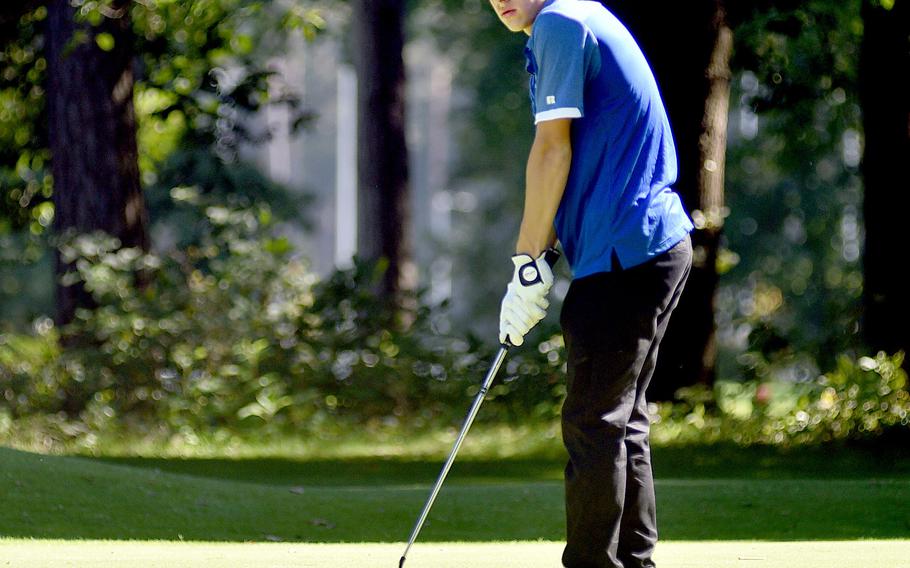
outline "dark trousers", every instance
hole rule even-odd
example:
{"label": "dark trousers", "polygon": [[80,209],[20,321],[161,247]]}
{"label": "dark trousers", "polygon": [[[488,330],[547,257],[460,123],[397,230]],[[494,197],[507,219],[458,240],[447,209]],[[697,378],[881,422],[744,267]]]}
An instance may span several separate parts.
{"label": "dark trousers", "polygon": [[655,566],[651,558],[657,539],[655,499],[649,443],[649,423],[645,393],[656,364],[658,348],[689,273],[692,256],[691,242],[688,236],[670,250],[641,265],[573,280],[563,304],[561,320],[567,352],[567,395],[562,411],[563,440],[570,456],[565,472],[567,531],[567,543],[561,560],[567,568],[649,568]]}

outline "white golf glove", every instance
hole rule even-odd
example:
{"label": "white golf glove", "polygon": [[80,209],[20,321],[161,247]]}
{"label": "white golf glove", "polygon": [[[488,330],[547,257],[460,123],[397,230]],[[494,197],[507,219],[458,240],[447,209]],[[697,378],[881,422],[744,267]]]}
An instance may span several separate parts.
{"label": "white golf glove", "polygon": [[514,271],[512,281],[508,284],[506,293],[501,304],[499,338],[501,344],[519,346],[523,344],[523,338],[546,314],[549,303],[547,295],[554,281],[551,265],[558,259],[558,253],[553,249],[549,249],[535,259],[525,253],[512,256]]}

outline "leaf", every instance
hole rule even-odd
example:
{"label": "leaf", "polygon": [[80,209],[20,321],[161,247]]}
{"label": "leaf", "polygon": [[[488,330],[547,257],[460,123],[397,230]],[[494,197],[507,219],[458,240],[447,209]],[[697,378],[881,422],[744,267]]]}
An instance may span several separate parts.
{"label": "leaf", "polygon": [[115,40],[111,33],[103,32],[96,35],[95,41],[99,48],[104,51],[109,52],[113,50],[115,46]]}

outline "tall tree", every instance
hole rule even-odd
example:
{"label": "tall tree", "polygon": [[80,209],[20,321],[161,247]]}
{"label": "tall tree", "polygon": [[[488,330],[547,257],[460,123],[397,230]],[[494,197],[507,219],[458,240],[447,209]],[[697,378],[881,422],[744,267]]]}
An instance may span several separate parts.
{"label": "tall tree", "polygon": [[[130,0],[116,0],[111,2],[103,20],[96,25],[76,21],[76,9],[69,0],[53,0],[48,4],[47,43],[48,77],[47,94],[50,142],[54,183],[55,229],[58,235],[103,231],[119,239],[123,247],[148,248],[147,213],[141,189],[137,158],[136,125],[133,98],[134,84],[132,34],[129,17]],[[79,285],[64,285],[59,278],[71,268],[57,252],[56,271],[58,277],[56,321],[61,325],[73,320],[76,308],[91,305],[90,295]]]}
{"label": "tall tree", "polygon": [[[670,399],[678,388],[700,382],[713,384],[716,358],[714,323],[714,298],[718,281],[716,262],[724,216],[724,176],[727,118],[730,90],[730,61],[733,45],[733,35],[723,0],[702,0],[684,3],[665,0],[654,3],[644,3],[619,0],[603,0],[604,4],[623,20],[638,40],[650,62],[660,85],[675,137],[679,161],[679,176],[675,187],[696,222],[697,228],[693,235],[694,259],[692,272],[663,342],[654,380],[649,389],[649,399]],[[653,18],[655,9],[664,14],[659,18]]]}
{"label": "tall tree", "polygon": [[[705,74],[707,90],[699,139],[699,158],[697,174],[698,206],[697,229],[693,238],[695,250],[700,251],[691,284],[695,291],[688,297],[687,308],[692,311],[691,319],[685,318],[674,327],[672,348],[663,351],[660,370],[667,379],[671,379],[676,366],[689,371],[689,380],[697,377],[700,382],[713,384],[716,372],[717,352],[714,318],[715,300],[719,278],[717,267],[718,254],[726,212],[725,201],[725,175],[728,119],[730,102],[731,80],[730,60],[733,52],[733,32],[729,24],[724,0],[715,0],[711,30],[714,40]],[[694,330],[697,334],[695,342],[687,346],[685,338]],[[687,347],[699,348],[689,355]]]}
{"label": "tall tree", "polygon": [[[202,190],[245,202],[264,200],[291,216],[300,202],[278,202],[284,190],[249,181],[247,166],[222,162],[221,155],[231,157],[239,144],[260,144],[264,133],[245,118],[269,105],[287,105],[294,129],[307,123],[312,114],[297,93],[286,87],[269,67],[270,56],[286,52],[287,39],[298,33],[312,39],[326,24],[319,12],[304,3],[222,0],[193,0],[166,2],[10,0],[0,12],[0,107],[6,110],[0,114],[0,233],[35,236],[24,241],[28,250],[15,254],[23,266],[43,259],[44,235],[54,217],[52,173],[69,188],[59,198],[56,229],[101,229],[115,234],[128,247],[146,240],[135,158],[134,123],[143,123],[140,161],[158,180],[143,189],[160,223],[167,224],[172,186],[197,184]],[[139,100],[156,101],[134,119],[133,89]],[[89,301],[77,286],[61,291],[64,301],[70,293]],[[0,292],[0,307],[23,300]],[[13,290],[24,286],[25,276],[7,277],[14,282]],[[74,207],[88,195],[103,202]],[[45,309],[24,312],[23,324]],[[33,298],[53,304],[39,289]],[[70,5],[78,5],[74,22]],[[55,137],[53,158],[50,137]],[[0,260],[11,258],[10,250]]]}
{"label": "tall tree", "polygon": [[[860,62],[860,88],[865,136],[865,150],[862,167],[865,182],[864,205],[865,230],[864,271],[865,338],[872,348],[893,352],[901,349],[910,354],[910,301],[905,280],[897,275],[906,251],[903,228],[910,205],[910,192],[906,191],[905,168],[910,156],[910,0],[863,0],[862,15],[865,29]],[[905,368],[910,369],[910,360],[905,360]]]}
{"label": "tall tree", "polygon": [[407,287],[406,277],[410,254],[408,236],[409,214],[408,161],[405,134],[405,72],[403,59],[405,0],[356,0],[354,15],[359,104],[358,169],[359,182],[358,201],[358,254],[368,260],[385,259],[388,263],[382,286],[382,293],[391,300],[395,299],[403,284]]}

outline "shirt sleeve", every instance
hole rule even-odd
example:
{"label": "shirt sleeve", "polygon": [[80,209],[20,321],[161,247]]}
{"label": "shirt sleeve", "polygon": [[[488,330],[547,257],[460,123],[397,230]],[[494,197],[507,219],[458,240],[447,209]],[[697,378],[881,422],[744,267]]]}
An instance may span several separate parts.
{"label": "shirt sleeve", "polygon": [[537,66],[537,78],[535,98],[535,124],[544,121],[565,118],[581,118],[584,114],[584,92],[586,69],[587,52],[596,48],[586,29],[581,23],[558,14],[541,14],[534,25],[533,32],[534,38],[533,51]]}

